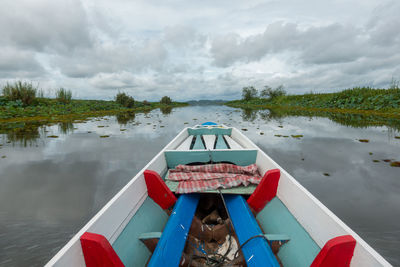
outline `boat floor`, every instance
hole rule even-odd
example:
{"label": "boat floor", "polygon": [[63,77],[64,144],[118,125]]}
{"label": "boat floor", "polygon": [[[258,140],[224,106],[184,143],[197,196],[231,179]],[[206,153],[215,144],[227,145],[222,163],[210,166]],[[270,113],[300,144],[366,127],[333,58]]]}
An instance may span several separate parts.
{"label": "boat floor", "polygon": [[[180,266],[247,266],[245,259],[239,245],[239,242],[222,200],[219,194],[202,194],[194,216],[182,256]],[[272,248],[277,259],[281,266],[282,265],[276,254],[279,250],[280,245],[275,244]]]}

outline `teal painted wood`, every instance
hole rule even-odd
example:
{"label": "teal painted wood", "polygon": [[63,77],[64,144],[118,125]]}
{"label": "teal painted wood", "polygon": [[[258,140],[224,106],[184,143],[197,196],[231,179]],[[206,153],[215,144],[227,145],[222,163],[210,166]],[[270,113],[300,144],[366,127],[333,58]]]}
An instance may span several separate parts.
{"label": "teal painted wood", "polygon": [[256,163],[257,154],[257,150],[234,150],[220,151],[214,150],[216,151],[211,151],[212,155],[213,162],[221,162],[225,161],[233,163],[240,166],[245,166]]}
{"label": "teal painted wood", "polygon": [[136,213],[116,240],[112,245],[114,249],[126,267],[131,266],[145,266],[148,259],[151,254],[143,243],[139,240],[139,236],[143,233],[150,232],[161,232],[168,219],[168,215],[150,198],[148,196]]}
{"label": "teal painted wood", "polygon": [[211,160],[214,162],[230,162],[236,164],[240,166],[246,166],[255,163],[257,155],[257,150],[233,150],[217,151],[219,150],[209,151],[206,150],[202,151],[165,151],[165,156],[168,168],[171,169],[175,168],[178,164],[186,164],[190,163],[199,162],[205,163]]}
{"label": "teal painted wood", "polygon": [[228,149],[228,146],[226,144],[225,140],[224,140],[222,135],[218,135],[217,138],[217,140],[215,148],[218,149]]}
{"label": "teal painted wood", "polygon": [[205,147],[201,138],[201,135],[196,135],[196,139],[192,149],[205,149]]}
{"label": "teal painted wood", "polygon": [[189,128],[188,131],[189,135],[206,135],[204,134],[213,135],[231,135],[232,129],[230,128],[220,128],[214,127],[216,128],[205,128],[195,129]]}
{"label": "teal painted wood", "polygon": [[286,241],[290,240],[290,237],[288,235],[282,234],[265,234],[265,238],[266,237],[268,241],[272,242],[273,241]]}
{"label": "teal painted wood", "polygon": [[290,236],[290,241],[281,247],[278,254],[279,257],[284,267],[305,267],[309,267],[319,252],[320,248],[280,200],[276,197],[271,201],[270,201],[262,211],[256,217],[266,234],[284,234]]}
{"label": "teal painted wood", "polygon": [[157,238],[158,240],[161,236],[162,232],[145,232],[147,233],[143,233],[139,235],[139,239],[142,240],[152,239]]}
{"label": "teal painted wood", "polygon": [[206,162],[210,161],[210,158],[209,151],[203,150],[205,151],[168,151],[164,152],[167,163],[168,168],[171,169],[176,167],[177,165],[182,164],[186,164],[196,162]]}

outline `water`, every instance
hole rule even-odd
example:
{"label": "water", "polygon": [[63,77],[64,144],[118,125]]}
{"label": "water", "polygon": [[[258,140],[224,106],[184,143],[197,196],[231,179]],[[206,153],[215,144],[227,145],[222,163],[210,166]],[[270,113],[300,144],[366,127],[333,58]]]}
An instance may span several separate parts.
{"label": "water", "polygon": [[[195,106],[161,111],[155,110],[147,114],[93,118],[85,122],[56,124],[52,125],[28,124],[0,125],[0,266],[39,266],[45,263],[116,193],[185,126],[210,121],[215,121],[246,130],[245,134],[284,168],[322,202],[388,260],[395,265],[400,265],[400,168],[392,167],[383,159],[400,160],[400,140],[394,137],[400,135],[398,128],[391,126],[357,127],[365,125],[366,118],[335,119],[343,124],[322,117],[290,116],[262,111],[258,112],[244,111],[223,106]],[[369,139],[369,143],[362,143],[357,139]],[[290,135],[304,135],[297,139]]]}

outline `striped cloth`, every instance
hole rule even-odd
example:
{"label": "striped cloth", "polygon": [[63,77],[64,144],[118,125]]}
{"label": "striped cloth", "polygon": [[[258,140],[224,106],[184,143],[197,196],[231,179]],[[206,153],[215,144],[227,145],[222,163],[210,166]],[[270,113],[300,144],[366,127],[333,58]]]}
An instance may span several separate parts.
{"label": "striped cloth", "polygon": [[183,165],[179,165],[169,171],[168,180],[179,182],[176,192],[181,194],[186,193],[199,192],[221,188],[229,188],[241,185],[247,186],[251,183],[258,184],[262,178],[259,173],[256,164],[245,166],[239,166],[231,164],[221,163],[216,164],[212,164],[193,166]]}

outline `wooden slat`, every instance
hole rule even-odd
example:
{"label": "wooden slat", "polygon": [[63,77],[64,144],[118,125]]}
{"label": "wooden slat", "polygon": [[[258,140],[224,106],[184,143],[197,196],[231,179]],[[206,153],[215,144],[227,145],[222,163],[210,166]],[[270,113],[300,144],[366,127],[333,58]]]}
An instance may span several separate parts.
{"label": "wooden slat", "polygon": [[228,148],[224,140],[222,135],[218,135],[216,145],[216,149],[228,149]]}
{"label": "wooden slat", "polygon": [[242,149],[242,146],[241,146],[234,140],[229,136],[228,135],[224,135],[224,137],[231,149]]}
{"label": "wooden slat", "polygon": [[205,149],[203,142],[201,138],[201,135],[196,135],[196,139],[194,144],[192,148],[194,150],[198,150]]}
{"label": "wooden slat", "polygon": [[185,150],[190,150],[190,146],[192,142],[193,136],[189,135],[191,136],[189,136],[175,149],[180,151]]}
{"label": "wooden slat", "polygon": [[214,145],[216,137],[215,135],[203,135],[203,138],[206,144],[206,149],[214,149]]}
{"label": "wooden slat", "polygon": [[257,154],[257,150],[230,150],[213,150],[209,151],[205,150],[176,151],[165,151],[165,158],[169,169],[174,168],[178,165],[181,164],[197,163],[201,162],[205,163],[211,160],[214,162],[230,162],[237,165],[242,166],[246,166],[252,164],[256,162]]}

